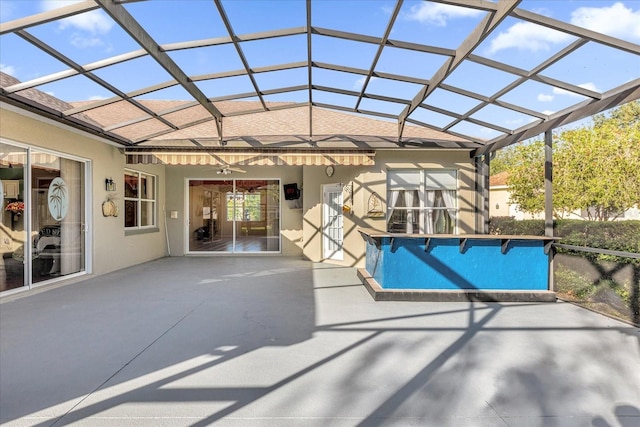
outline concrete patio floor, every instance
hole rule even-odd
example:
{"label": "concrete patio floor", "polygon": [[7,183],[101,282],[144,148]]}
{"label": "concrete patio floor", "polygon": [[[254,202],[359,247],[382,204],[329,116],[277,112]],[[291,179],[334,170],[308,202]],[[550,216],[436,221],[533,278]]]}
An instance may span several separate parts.
{"label": "concrete patio floor", "polygon": [[208,426],[387,426],[640,426],[640,333],[639,329],[566,303],[472,303],[374,302],[356,277],[355,269],[315,264],[298,259],[275,257],[183,257],[162,259],[95,278],[22,297],[5,298],[0,308],[0,423],[9,426]]}

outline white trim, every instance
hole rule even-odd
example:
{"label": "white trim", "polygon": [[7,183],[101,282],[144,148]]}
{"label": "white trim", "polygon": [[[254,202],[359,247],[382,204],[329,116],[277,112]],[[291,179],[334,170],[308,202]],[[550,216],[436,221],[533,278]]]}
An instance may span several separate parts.
{"label": "white trim", "polygon": [[[159,230],[159,214],[158,216],[159,207],[158,196],[159,198],[158,181],[159,183],[158,175],[143,171],[124,167],[124,175],[127,175],[127,171],[132,176],[135,174],[140,182],[143,174],[153,178],[153,199],[143,198],[140,191],[138,191],[138,196],[134,198],[125,196],[125,188],[122,189],[123,195],[123,200],[125,203],[125,208],[124,217],[126,222],[126,200],[132,201],[135,200],[137,204],[137,216],[136,221],[139,225],[127,227],[125,222],[124,228],[125,232],[134,232],[142,230]],[[142,202],[151,202],[154,204],[153,215],[153,223],[150,225],[140,225],[142,213]],[[123,188],[127,183],[123,182]]]}

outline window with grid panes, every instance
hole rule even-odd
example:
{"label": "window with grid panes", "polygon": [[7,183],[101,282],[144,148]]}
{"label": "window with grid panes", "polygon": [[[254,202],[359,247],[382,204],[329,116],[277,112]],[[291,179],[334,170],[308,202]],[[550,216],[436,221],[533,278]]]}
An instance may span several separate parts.
{"label": "window with grid panes", "polygon": [[157,225],[156,204],[156,184],[157,178],[153,175],[137,171],[129,170],[125,170],[124,179],[124,194],[125,212],[124,217],[126,229],[138,229],[154,227]]}
{"label": "window with grid panes", "polygon": [[387,231],[396,233],[419,234],[455,234],[458,214],[457,189],[457,170],[389,170],[387,174]]}

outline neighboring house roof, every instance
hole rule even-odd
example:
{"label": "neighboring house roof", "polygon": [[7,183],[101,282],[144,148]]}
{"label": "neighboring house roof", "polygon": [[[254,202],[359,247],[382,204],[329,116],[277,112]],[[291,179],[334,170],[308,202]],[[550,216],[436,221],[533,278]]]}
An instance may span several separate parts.
{"label": "neighboring house roof", "polygon": [[509,173],[505,171],[494,175],[490,176],[490,187],[505,186],[507,185],[508,174]]}

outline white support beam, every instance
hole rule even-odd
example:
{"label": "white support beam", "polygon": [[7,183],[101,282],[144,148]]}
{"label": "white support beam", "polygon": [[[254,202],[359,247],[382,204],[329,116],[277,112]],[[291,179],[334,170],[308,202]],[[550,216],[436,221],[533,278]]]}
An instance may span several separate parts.
{"label": "white support beam", "polygon": [[0,24],[0,35],[25,29],[33,26],[40,25],[53,21],[61,19],[86,12],[97,9],[98,5],[91,0],[84,1],[57,8],[33,15]]}

